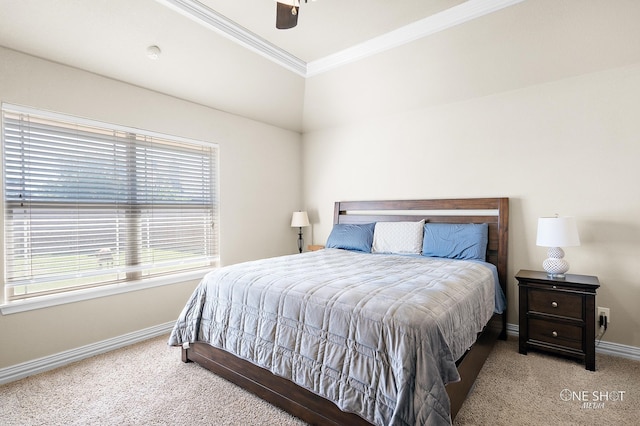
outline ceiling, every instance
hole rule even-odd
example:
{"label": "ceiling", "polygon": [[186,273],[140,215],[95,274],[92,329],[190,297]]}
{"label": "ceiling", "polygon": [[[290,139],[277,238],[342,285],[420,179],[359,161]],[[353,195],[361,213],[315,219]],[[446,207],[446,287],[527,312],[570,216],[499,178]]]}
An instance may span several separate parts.
{"label": "ceiling", "polygon": [[465,0],[350,0],[346,1],[324,0],[301,2],[298,25],[290,30],[279,30],[275,28],[275,14],[276,6],[274,0],[256,0],[240,1],[218,0],[201,0],[201,3],[218,12],[245,28],[308,63],[371,39],[462,3]]}
{"label": "ceiling", "polygon": [[[256,101],[230,91],[228,82],[230,78],[247,78],[247,87],[258,87],[256,77],[248,74],[256,67],[254,57],[257,52],[280,67],[284,67],[302,77],[321,72],[359,58],[415,39],[523,0],[319,0],[301,4],[298,26],[287,30],[276,30],[275,25],[276,6],[274,0],[55,0],[0,0],[0,45],[8,48],[222,110],[295,130],[300,127],[251,110],[250,103]],[[147,58],[147,47],[156,45],[162,50],[158,61]],[[267,66],[267,76],[277,72]]]}

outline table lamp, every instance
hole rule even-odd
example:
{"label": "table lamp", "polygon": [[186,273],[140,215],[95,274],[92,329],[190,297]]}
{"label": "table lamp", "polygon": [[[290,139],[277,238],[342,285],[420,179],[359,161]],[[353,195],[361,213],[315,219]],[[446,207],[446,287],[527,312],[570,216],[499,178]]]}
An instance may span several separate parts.
{"label": "table lamp", "polygon": [[293,212],[291,223],[291,227],[299,227],[298,242],[298,249],[301,254],[303,247],[303,240],[302,227],[310,226],[307,213],[306,211],[300,211],[296,212]]}
{"label": "table lamp", "polygon": [[579,246],[580,242],[576,224],[574,217],[542,217],[538,219],[537,239],[536,244],[538,246],[549,247],[547,252],[548,258],[543,261],[543,268],[547,273],[550,278],[565,278],[565,274],[569,269],[569,264],[564,258],[565,253],[561,247],[575,246]]}

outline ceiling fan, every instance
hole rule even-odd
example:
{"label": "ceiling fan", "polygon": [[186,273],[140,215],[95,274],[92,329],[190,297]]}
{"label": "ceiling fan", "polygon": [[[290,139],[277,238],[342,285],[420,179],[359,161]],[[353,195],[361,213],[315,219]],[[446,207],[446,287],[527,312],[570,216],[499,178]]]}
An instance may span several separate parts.
{"label": "ceiling fan", "polygon": [[[276,12],[276,29],[289,29],[294,27],[297,25],[300,2],[299,0],[276,0],[277,5]],[[304,1],[307,3],[307,0]]]}

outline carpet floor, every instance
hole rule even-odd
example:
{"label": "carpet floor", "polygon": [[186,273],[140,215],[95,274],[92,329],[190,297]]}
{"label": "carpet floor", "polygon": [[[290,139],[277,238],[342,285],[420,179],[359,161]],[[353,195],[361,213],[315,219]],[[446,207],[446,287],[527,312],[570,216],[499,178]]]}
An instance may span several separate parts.
{"label": "carpet floor", "polygon": [[[164,336],[75,363],[59,369],[0,386],[0,424],[5,425],[233,425],[302,425],[306,424],[194,364],[185,364],[180,361],[180,349],[167,346]],[[598,354],[596,363],[597,371],[589,372],[576,362],[538,353],[523,356],[517,353],[517,339],[511,336],[509,341],[498,343],[477,379],[475,387],[456,418],[454,425],[635,425],[640,423],[640,362]]]}

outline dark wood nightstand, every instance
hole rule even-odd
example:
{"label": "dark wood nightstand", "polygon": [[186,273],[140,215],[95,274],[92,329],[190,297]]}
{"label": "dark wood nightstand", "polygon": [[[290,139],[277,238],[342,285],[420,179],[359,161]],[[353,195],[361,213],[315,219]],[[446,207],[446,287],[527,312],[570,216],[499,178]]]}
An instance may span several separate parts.
{"label": "dark wood nightstand", "polygon": [[516,276],[519,287],[519,352],[526,355],[529,348],[548,351],[582,360],[588,370],[595,371],[595,298],[599,282],[597,277],[591,276],[567,274],[565,279],[553,279],[548,277],[546,272],[525,270],[520,270]]}

